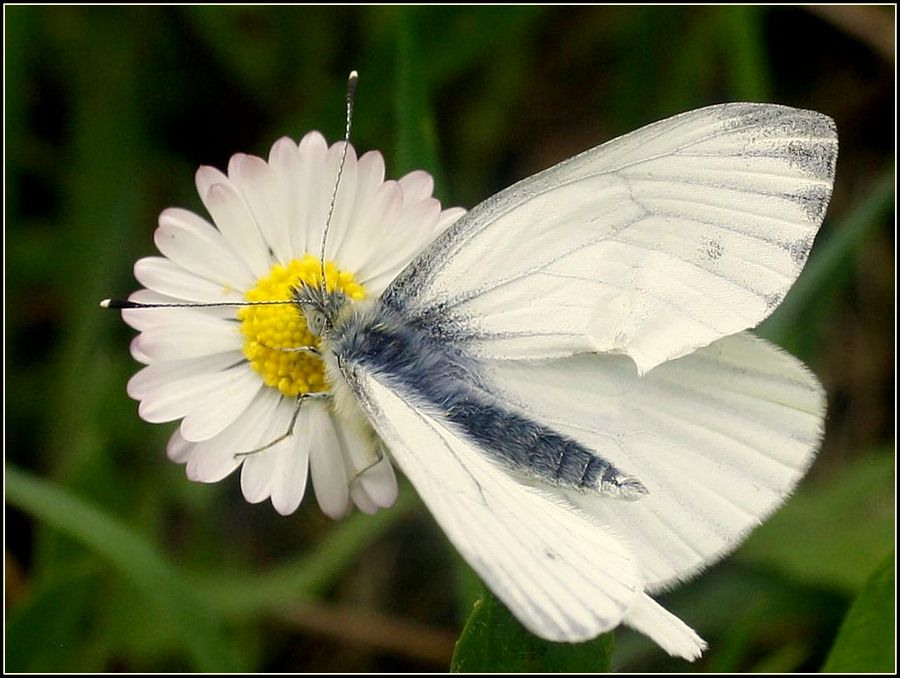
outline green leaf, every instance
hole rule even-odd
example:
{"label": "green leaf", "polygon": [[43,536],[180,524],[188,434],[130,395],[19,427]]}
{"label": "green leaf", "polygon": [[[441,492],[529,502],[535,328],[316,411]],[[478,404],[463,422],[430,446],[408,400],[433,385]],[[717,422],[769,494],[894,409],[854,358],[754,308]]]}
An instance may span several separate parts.
{"label": "green leaf", "polygon": [[424,169],[430,172],[435,179],[435,186],[446,186],[439,171],[437,131],[431,104],[431,95],[429,85],[424,73],[423,65],[426,60],[417,43],[416,19],[417,15],[416,8],[396,7],[396,88],[395,97],[396,161],[393,168],[401,174],[417,169]]}
{"label": "green leaf", "polygon": [[190,578],[194,589],[211,608],[225,617],[238,619],[269,610],[282,608],[286,602],[316,598],[337,581],[356,560],[359,554],[417,508],[416,498],[410,488],[405,488],[389,511],[380,511],[373,515],[357,513],[334,527],[315,549],[287,562],[256,573],[251,578],[244,572],[208,572],[198,573]]}
{"label": "green leaf", "polygon": [[727,65],[727,75],[732,95],[738,101],[765,101],[772,100],[770,76],[766,61],[767,51],[763,25],[765,8],[751,6],[735,5],[718,8],[718,16],[721,28],[717,35],[722,42],[720,46],[722,57]]}
{"label": "green leaf", "polygon": [[455,586],[457,594],[459,623],[464,626],[476,604],[480,601],[485,589],[478,575],[449,541],[449,539],[445,539],[446,549],[453,559]]}
{"label": "green leaf", "polygon": [[841,472],[816,484],[808,483],[781,509],[752,535],[736,555],[742,562],[763,565],[790,575],[800,581],[855,592],[862,587],[873,562],[877,562],[893,543],[894,527],[893,504],[893,457],[889,454],[879,454],[846,461]]}
{"label": "green leaf", "polygon": [[[245,88],[252,97],[262,100],[272,90],[276,73],[276,44],[269,36],[277,24],[276,15],[260,7],[190,6],[183,9],[186,20],[209,54],[218,61],[229,76],[229,81],[236,88]],[[247,25],[257,24],[270,30],[247,30]]]}
{"label": "green leaf", "polygon": [[541,639],[527,631],[492,593],[485,589],[467,623],[457,644],[451,666],[452,672],[519,672],[528,673],[561,672],[605,672],[609,670],[613,645],[612,634],[606,634],[587,642],[578,644],[554,643]]}
{"label": "green leaf", "polygon": [[36,586],[22,603],[9,610],[6,628],[6,669],[14,673],[42,673],[58,671],[64,669],[78,671],[78,656],[86,635],[90,632],[90,619],[91,601],[97,593],[97,573],[94,568],[72,566],[59,577],[37,580]]}
{"label": "green leaf", "polygon": [[5,468],[7,501],[83,544],[107,560],[155,602],[173,625],[177,626],[198,671],[225,672],[242,670],[218,620],[206,606],[177,569],[149,544],[131,531],[129,527],[60,487],[33,476],[8,464]]}
{"label": "green leaf", "polygon": [[895,584],[894,579],[895,555],[893,551],[874,571],[853,604],[844,620],[823,670],[825,672],[843,673],[878,672],[893,673],[896,668],[895,645]]}

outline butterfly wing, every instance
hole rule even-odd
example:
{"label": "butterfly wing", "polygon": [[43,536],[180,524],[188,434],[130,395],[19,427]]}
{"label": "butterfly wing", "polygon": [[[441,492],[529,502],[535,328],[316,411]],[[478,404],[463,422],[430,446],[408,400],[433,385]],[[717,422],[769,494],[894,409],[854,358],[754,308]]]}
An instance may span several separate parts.
{"label": "butterfly wing", "polygon": [[512,612],[532,632],[549,640],[575,642],[590,639],[625,621],[654,636],[671,653],[694,659],[706,645],[691,629],[644,594],[630,550],[611,528],[593,519],[564,498],[518,482],[494,464],[473,443],[423,403],[384,376],[362,367],[344,364],[343,373],[367,417],[455,547]]}
{"label": "butterfly wing", "polygon": [[603,524],[614,525],[633,554],[647,589],[652,592],[685,578],[729,551],[750,531],[785,500],[813,460],[823,434],[825,399],[822,387],[801,362],[771,344],[746,332],[722,339],[640,376],[631,361],[624,356],[589,354],[537,363],[530,361],[492,361],[484,365],[484,376],[494,384],[494,395],[513,411],[517,410],[577,440],[625,472],[639,478],[649,493],[634,503],[585,494],[568,493],[568,499]]}
{"label": "butterfly wing", "polygon": [[822,114],[775,105],[742,103],[719,105],[688,112],[645,127],[575,157],[504,190],[467,213],[403,271],[382,296],[387,305],[465,345],[478,357],[503,359],[560,357],[585,352],[623,352],[632,358],[642,373],[724,336],[755,326],[777,306],[802,269],[830,198],[838,149],[834,122]]}

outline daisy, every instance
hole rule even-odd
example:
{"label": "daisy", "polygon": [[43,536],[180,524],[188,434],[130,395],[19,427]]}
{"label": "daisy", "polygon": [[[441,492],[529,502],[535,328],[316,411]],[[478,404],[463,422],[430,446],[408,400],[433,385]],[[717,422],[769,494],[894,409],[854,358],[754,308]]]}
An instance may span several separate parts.
{"label": "daisy", "polygon": [[[203,482],[218,482],[240,467],[242,492],[250,503],[270,498],[276,511],[287,516],[299,507],[310,475],[319,506],[334,519],[348,513],[354,504],[367,514],[392,504],[398,491],[390,460],[378,452],[375,434],[335,411],[321,361],[314,353],[296,349],[318,345],[296,304],[260,306],[222,306],[123,310],[123,318],[141,333],[132,341],[131,354],[145,366],[128,383],[128,395],[140,401],[139,414],[149,422],[182,421],[168,443],[168,457],[185,465],[188,478]],[[328,146],[322,135],[311,131],[298,144],[285,137],[274,143],[267,160],[240,153],[230,159],[227,175],[211,167],[201,167],[196,174],[196,188],[214,223],[179,207],[162,211],[154,240],[163,257],[147,257],[135,263],[135,277],[145,288],[130,296],[131,301],[146,303],[209,303],[288,300],[298,282],[316,283],[321,277],[320,248],[344,143]],[[444,210],[432,196],[433,180],[427,173],[417,170],[396,181],[384,181],[384,158],[375,151],[358,158],[349,146],[335,199],[325,250],[327,287],[340,289],[352,299],[376,298],[415,255],[465,212],[458,208]]]}

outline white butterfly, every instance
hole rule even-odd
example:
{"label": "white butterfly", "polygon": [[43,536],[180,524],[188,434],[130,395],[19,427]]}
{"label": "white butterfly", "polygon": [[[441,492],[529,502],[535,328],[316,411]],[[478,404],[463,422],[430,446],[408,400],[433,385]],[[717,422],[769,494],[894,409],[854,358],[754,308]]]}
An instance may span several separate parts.
{"label": "white butterfly", "polygon": [[550,641],[584,641],[624,623],[650,636],[669,653],[693,660],[706,646],[693,630],[650,598],[721,557],[784,501],[810,464],[822,438],[825,398],[819,382],[798,360],[747,332],[777,307],[803,267],[831,194],[837,151],[835,124],[822,114],[773,105],[725,104],[676,115],[584,153],[496,194],[466,214],[409,265],[375,303],[354,303],[304,286],[295,298],[322,338],[322,352],[341,413],[357,412],[371,425],[461,554],[527,629]]}

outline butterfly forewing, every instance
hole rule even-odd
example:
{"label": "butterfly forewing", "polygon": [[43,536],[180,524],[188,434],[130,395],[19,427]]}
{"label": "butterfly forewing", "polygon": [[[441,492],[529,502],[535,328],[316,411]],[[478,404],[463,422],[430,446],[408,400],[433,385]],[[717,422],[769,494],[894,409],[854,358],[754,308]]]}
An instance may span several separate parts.
{"label": "butterfly forewing", "polygon": [[508,188],[471,210],[401,273],[384,295],[385,302],[413,319],[451,328],[455,339],[483,358],[546,358],[593,351],[626,353],[643,372],[724,336],[755,326],[778,305],[804,265],[830,196],[837,153],[837,138],[832,120],[819,113],[766,104],[724,104],[686,113],[651,125],[582,154]]}

